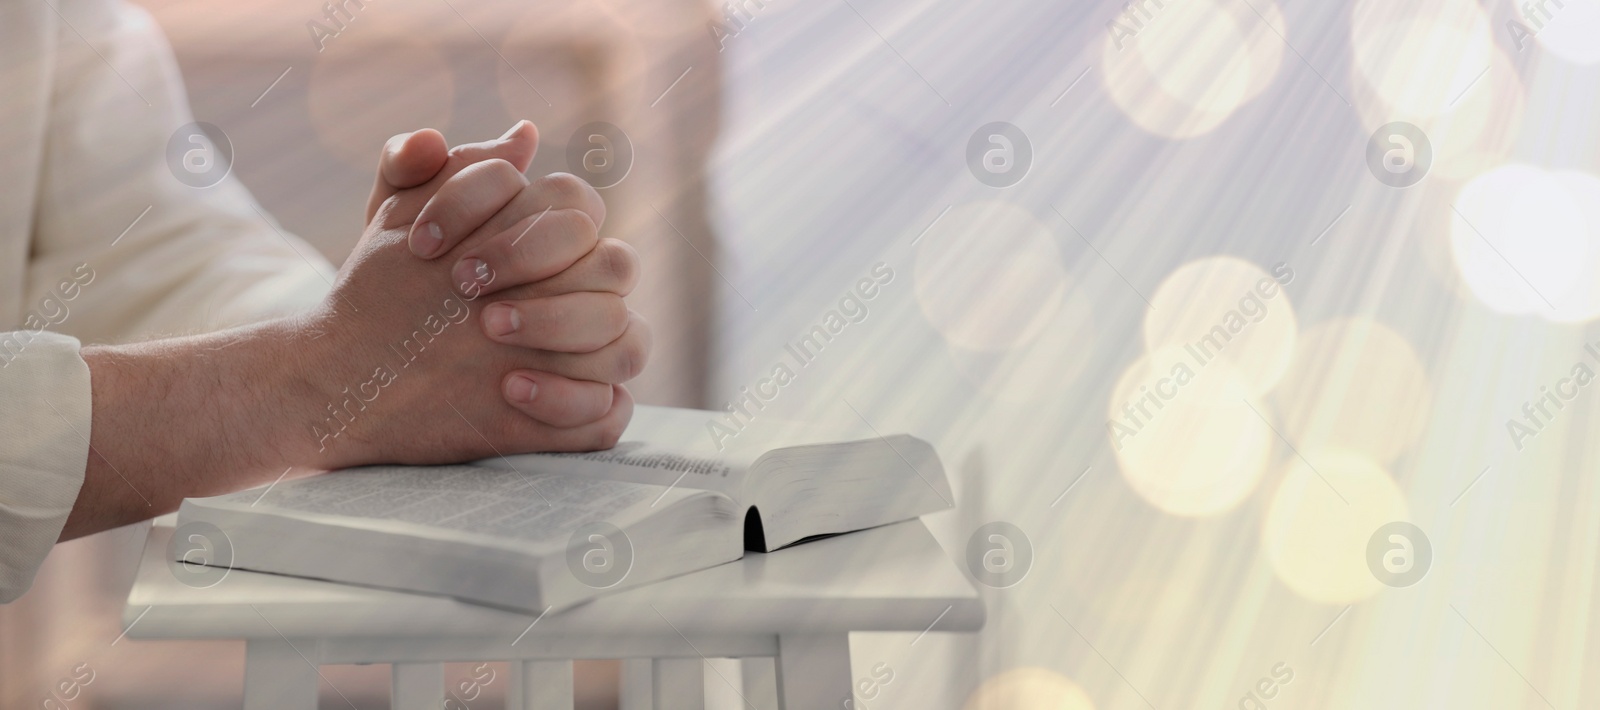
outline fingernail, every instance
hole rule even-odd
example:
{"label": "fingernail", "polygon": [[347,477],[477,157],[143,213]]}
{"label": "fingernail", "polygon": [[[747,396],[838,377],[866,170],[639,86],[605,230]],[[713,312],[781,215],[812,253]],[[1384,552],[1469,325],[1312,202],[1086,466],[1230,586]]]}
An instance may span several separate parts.
{"label": "fingernail", "polygon": [[414,226],[412,245],[418,256],[427,257],[432,255],[442,246],[443,236],[442,230],[436,223],[427,222]]}
{"label": "fingernail", "polygon": [[490,305],[485,311],[486,324],[491,336],[501,337],[509,335],[517,331],[521,325],[520,316],[512,306],[502,303]]}
{"label": "fingernail", "polygon": [[506,141],[514,135],[526,121],[526,118],[517,122],[505,133],[497,141]]}
{"label": "fingernail", "polygon": [[397,154],[414,133],[407,132],[395,135],[386,143],[385,148],[386,152],[391,155]]}
{"label": "fingernail", "polygon": [[492,281],[492,276],[487,263],[480,259],[470,257],[461,260],[453,267],[452,276],[460,291],[467,295],[471,295],[477,292]]}
{"label": "fingernail", "polygon": [[532,402],[537,392],[537,386],[534,380],[526,376],[518,374],[510,377],[507,381],[505,388],[506,397],[511,401],[525,404]]}

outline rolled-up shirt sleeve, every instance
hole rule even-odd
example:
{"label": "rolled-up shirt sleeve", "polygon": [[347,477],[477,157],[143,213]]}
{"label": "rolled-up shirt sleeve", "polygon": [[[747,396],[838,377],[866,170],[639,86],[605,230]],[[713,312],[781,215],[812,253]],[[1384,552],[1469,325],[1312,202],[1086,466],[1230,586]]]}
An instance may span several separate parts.
{"label": "rolled-up shirt sleeve", "polygon": [[29,588],[38,569],[57,540],[74,505],[85,476],[92,411],[90,373],[79,353],[79,340],[68,336],[26,329],[0,334],[0,425],[0,445],[8,452],[0,461],[0,549],[0,604],[17,599]]}
{"label": "rolled-up shirt sleeve", "polygon": [[0,604],[24,593],[61,532],[83,484],[88,457],[92,405],[89,370],[79,353],[79,345],[118,344],[166,335],[208,331],[295,313],[322,302],[336,273],[317,250],[276,224],[231,171],[213,185],[197,188],[179,180],[166,154],[170,138],[193,120],[172,52],[150,14],[121,0],[54,0],[18,13],[37,18],[51,55],[23,68],[47,81],[46,105],[9,107],[14,111],[45,111],[32,215],[18,215],[32,226],[24,264],[6,264],[5,274],[23,277],[20,307],[13,313],[0,312],[0,499]]}

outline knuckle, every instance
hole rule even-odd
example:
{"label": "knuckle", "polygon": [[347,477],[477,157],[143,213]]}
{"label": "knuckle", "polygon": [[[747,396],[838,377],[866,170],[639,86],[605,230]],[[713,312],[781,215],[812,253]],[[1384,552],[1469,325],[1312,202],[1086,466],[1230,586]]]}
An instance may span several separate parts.
{"label": "knuckle", "polygon": [[642,374],[649,358],[651,347],[651,339],[649,335],[648,326],[641,326],[642,331],[639,336],[628,340],[623,349],[624,364],[622,369],[623,381],[630,381]]}
{"label": "knuckle", "polygon": [[386,228],[390,228],[401,225],[402,221],[395,216],[401,214],[404,201],[402,195],[397,193],[386,198],[380,203],[374,215],[374,221]]}
{"label": "knuckle", "polygon": [[608,384],[619,384],[632,380],[638,353],[632,348],[625,347],[616,349],[606,361],[599,378]]}
{"label": "knuckle", "polygon": [[621,295],[608,294],[599,294],[601,316],[606,328],[605,334],[608,342],[625,333],[629,325],[631,314]]}
{"label": "knuckle", "polygon": [[652,340],[648,324],[640,317],[635,314],[630,314],[628,329],[612,346],[608,347],[598,365],[598,377],[603,381],[613,384],[620,384],[634,379],[642,374],[650,355]]}
{"label": "knuckle", "polygon": [[[490,158],[468,165],[450,179],[449,183],[455,183],[454,188],[458,190],[471,189],[481,189],[485,186],[492,186],[510,184],[522,176],[511,163],[501,158]],[[446,191],[441,190],[440,195]]]}
{"label": "knuckle", "polygon": [[625,418],[614,412],[606,416],[597,427],[596,436],[596,449],[608,449],[614,447],[620,440],[626,427],[627,422]]}
{"label": "knuckle", "polygon": [[576,237],[581,241],[588,244],[592,244],[598,241],[598,229],[591,217],[582,211],[574,209],[552,209],[543,219],[552,221],[548,228]]}
{"label": "knuckle", "polygon": [[516,184],[523,183],[525,179],[521,171],[508,161],[501,158],[491,158],[478,164],[479,168],[490,180],[500,184]]}
{"label": "knuckle", "polygon": [[424,210],[425,214],[418,217],[418,222],[427,221],[457,220],[469,209],[462,192],[454,190],[440,190],[427,204]]}
{"label": "knuckle", "polygon": [[580,356],[584,364],[583,369],[589,372],[589,376],[595,380],[610,385],[620,384],[632,380],[632,375],[639,353],[636,349],[624,344],[617,347],[608,347],[603,352]]}
{"label": "knuckle", "polygon": [[589,194],[594,192],[593,188],[585,181],[572,174],[559,172],[546,175],[535,181],[541,193],[549,199],[549,203],[561,208],[576,208],[584,205],[589,198]]}
{"label": "knuckle", "polygon": [[560,299],[540,298],[527,303],[523,315],[530,331],[555,339],[562,339],[567,331],[573,318],[571,310]]}
{"label": "knuckle", "polygon": [[608,282],[616,284],[620,293],[625,296],[637,282],[640,271],[639,257],[631,245],[617,239],[605,239],[596,247],[596,256],[601,274]]}
{"label": "knuckle", "polygon": [[573,424],[580,424],[598,420],[611,408],[611,393],[609,385],[592,382],[575,382],[567,407]]}
{"label": "knuckle", "polygon": [[640,376],[643,372],[648,359],[648,349],[641,349],[631,353],[628,362],[623,382],[629,382]]}

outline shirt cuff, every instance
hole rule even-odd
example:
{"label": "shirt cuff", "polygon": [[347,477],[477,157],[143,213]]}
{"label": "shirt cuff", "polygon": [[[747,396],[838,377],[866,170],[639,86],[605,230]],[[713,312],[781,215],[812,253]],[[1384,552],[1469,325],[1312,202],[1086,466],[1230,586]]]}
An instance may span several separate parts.
{"label": "shirt cuff", "polygon": [[83,483],[88,459],[92,407],[90,374],[76,338],[48,332],[25,330],[0,333],[0,423],[0,450],[7,452],[0,464],[0,603],[11,602],[28,590],[39,568],[59,537]]}

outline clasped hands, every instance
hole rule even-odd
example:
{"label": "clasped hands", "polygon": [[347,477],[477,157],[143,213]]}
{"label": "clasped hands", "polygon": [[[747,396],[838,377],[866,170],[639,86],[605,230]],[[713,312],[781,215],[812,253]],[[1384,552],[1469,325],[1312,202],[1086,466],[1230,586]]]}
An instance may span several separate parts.
{"label": "clasped hands", "polygon": [[316,354],[304,364],[300,384],[315,402],[321,392],[328,405],[312,412],[305,430],[306,457],[323,469],[380,462],[417,464],[442,463],[531,451],[569,451],[607,448],[616,442],[631,416],[633,403],[624,383],[642,371],[650,346],[649,326],[622,301],[639,279],[639,258],[628,244],[597,236],[607,212],[597,192],[578,177],[557,173],[529,181],[525,176],[539,141],[534,126],[523,120],[498,140],[448,149],[441,134],[430,129],[393,137],[385,147],[367,210],[368,225],[323,306],[304,319],[305,345]]}

